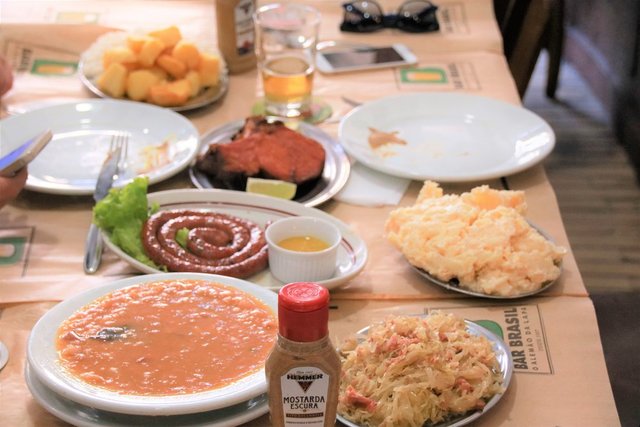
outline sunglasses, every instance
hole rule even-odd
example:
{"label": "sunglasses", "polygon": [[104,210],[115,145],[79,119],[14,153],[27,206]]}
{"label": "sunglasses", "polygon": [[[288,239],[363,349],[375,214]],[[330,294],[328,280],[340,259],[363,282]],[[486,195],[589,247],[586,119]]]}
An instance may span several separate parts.
{"label": "sunglasses", "polygon": [[439,30],[439,25],[436,15],[437,6],[426,0],[410,0],[403,3],[399,8],[396,14],[385,15],[381,7],[376,1],[366,0],[343,3],[344,13],[343,21],[340,26],[341,31],[350,32],[371,32],[380,30],[386,28],[395,28],[407,32],[415,33],[436,31]]}

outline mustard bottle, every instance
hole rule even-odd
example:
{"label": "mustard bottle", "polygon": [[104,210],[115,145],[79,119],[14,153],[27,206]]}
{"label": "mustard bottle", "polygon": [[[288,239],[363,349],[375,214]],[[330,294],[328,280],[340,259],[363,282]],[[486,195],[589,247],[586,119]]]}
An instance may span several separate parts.
{"label": "mustard bottle", "polygon": [[256,8],[256,0],[216,0],[216,14],[218,45],[220,52],[224,59],[231,74],[239,73],[256,68],[256,57],[254,49],[255,45],[255,32],[253,20],[253,14]]}
{"label": "mustard bottle", "polygon": [[278,312],[279,328],[277,341],[266,361],[265,369],[267,379],[271,424],[277,427],[316,426],[335,426],[341,365],[339,357],[328,336],[329,291],[316,283],[300,282],[286,285],[280,289],[278,296]]}

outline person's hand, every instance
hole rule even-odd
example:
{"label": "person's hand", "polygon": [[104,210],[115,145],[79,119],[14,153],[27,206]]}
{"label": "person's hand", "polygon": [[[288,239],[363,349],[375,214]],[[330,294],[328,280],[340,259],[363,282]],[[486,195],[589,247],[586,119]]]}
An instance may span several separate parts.
{"label": "person's hand", "polygon": [[27,168],[23,167],[14,177],[8,177],[0,176],[0,208],[1,208],[8,203],[14,200],[22,190],[26,182],[28,175]]}
{"label": "person's hand", "polygon": [[1,97],[12,88],[13,84],[13,72],[11,67],[4,57],[0,55],[0,97]]}

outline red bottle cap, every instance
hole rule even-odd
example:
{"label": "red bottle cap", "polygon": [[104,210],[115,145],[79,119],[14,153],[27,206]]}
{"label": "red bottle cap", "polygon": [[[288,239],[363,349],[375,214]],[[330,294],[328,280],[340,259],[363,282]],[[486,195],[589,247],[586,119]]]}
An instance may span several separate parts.
{"label": "red bottle cap", "polygon": [[312,282],[297,282],[285,285],[280,290],[278,296],[278,308],[279,330],[280,335],[292,341],[301,342],[310,342],[319,340],[325,337],[328,333],[329,291],[324,287]]}

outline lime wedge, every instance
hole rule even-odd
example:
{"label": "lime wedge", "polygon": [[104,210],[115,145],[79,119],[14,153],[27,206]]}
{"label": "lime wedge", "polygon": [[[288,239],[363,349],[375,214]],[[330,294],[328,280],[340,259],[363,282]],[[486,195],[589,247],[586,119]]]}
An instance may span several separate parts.
{"label": "lime wedge", "polygon": [[290,200],[295,196],[297,186],[296,184],[280,180],[274,180],[249,177],[247,181],[246,191],[252,193],[257,193],[274,197]]}

